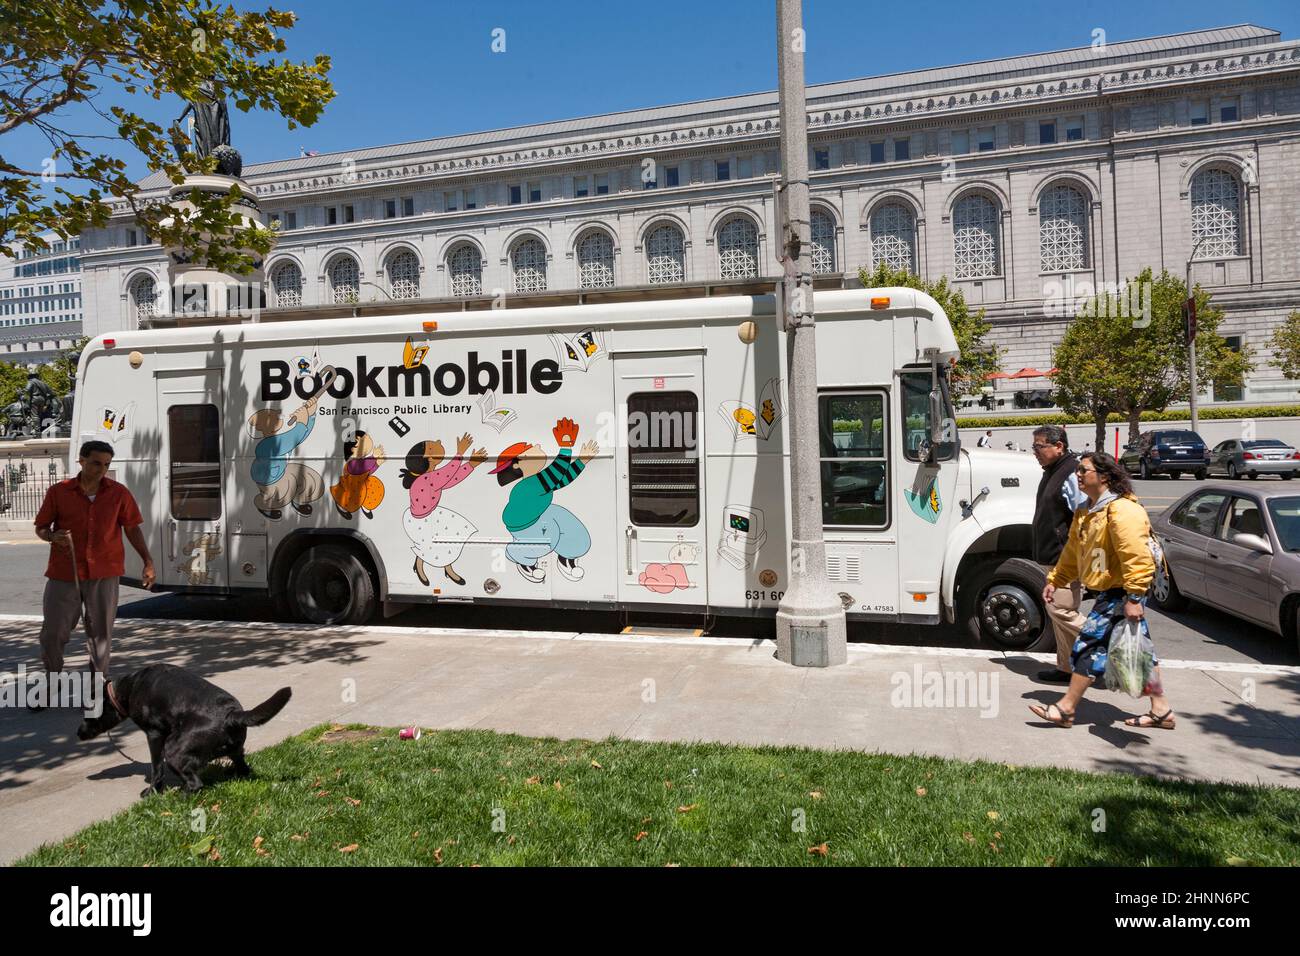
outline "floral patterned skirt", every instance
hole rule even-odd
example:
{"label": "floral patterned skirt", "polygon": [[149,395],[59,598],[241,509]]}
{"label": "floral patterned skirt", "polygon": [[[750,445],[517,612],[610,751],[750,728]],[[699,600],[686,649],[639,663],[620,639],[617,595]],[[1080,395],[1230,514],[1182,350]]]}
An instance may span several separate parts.
{"label": "floral patterned skirt", "polygon": [[[1106,667],[1109,644],[1114,631],[1125,622],[1126,592],[1121,588],[1114,588],[1098,594],[1091,610],[1084,622],[1079,635],[1072,648],[1071,661],[1073,673],[1103,680]],[[1144,637],[1150,637],[1147,621],[1144,616],[1139,622],[1140,629]],[[1144,609],[1146,605],[1145,597],[1142,602]]]}

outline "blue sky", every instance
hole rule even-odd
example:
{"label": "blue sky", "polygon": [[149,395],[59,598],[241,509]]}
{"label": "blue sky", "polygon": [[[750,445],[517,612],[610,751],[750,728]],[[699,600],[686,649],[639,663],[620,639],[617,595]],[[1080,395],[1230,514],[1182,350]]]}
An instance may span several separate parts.
{"label": "blue sky", "polygon": [[[321,51],[333,58],[331,77],[338,94],[315,127],[289,131],[280,117],[231,111],[233,139],[248,164],[298,155],[300,147],[327,152],[770,89],[776,85],[774,0],[632,3],[605,0],[416,2],[319,0],[290,5],[300,15],[299,25],[286,34],[289,55],[305,61]],[[804,0],[808,82],[812,83],[1089,45],[1097,28],[1112,41],[1248,22],[1278,30],[1288,39],[1300,36],[1300,4],[1290,0],[1148,2],[1088,0],[1066,4],[1039,2],[982,3],[923,0],[887,4],[834,0]],[[25,132],[0,139],[0,152],[13,159],[43,155],[43,141]],[[179,100],[169,104],[136,103],[151,119],[169,121],[183,108]],[[492,30],[505,30],[505,53],[492,53]],[[240,0],[240,8],[265,7]],[[145,174],[138,162],[131,173]]]}

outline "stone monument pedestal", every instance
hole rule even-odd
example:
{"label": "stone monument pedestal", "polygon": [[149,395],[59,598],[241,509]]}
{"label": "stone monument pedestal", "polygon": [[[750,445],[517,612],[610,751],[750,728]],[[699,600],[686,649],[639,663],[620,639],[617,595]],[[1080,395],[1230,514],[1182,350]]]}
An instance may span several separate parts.
{"label": "stone monument pedestal", "polygon": [[[265,277],[263,257],[249,249],[242,250],[255,267],[251,272],[240,275],[224,273],[192,258],[179,248],[169,247],[164,250],[169,257],[168,282],[170,293],[165,313],[158,315],[156,322],[184,324],[187,319],[202,320],[207,323],[214,319],[227,318],[237,322],[249,318],[255,320],[259,311],[265,307]],[[230,208],[241,228],[267,225],[249,184],[233,176],[197,174],[187,177],[184,183],[170,187],[169,201],[185,216],[196,208],[188,197],[194,191],[226,196],[237,186],[241,195]]]}

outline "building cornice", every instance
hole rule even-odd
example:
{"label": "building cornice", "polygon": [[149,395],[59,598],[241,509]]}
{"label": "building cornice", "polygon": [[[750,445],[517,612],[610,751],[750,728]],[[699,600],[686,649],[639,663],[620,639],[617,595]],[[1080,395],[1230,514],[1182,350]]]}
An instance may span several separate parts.
{"label": "building cornice", "polygon": [[[717,118],[716,111],[667,123],[649,120],[634,132],[578,138],[571,131],[532,135],[535,145],[497,143],[468,149],[439,150],[357,161],[342,153],[328,166],[261,173],[251,165],[244,176],[262,203],[338,194],[341,188],[354,187],[365,192],[407,190],[491,177],[540,175],[557,167],[615,165],[652,154],[664,161],[675,151],[696,154],[704,147],[732,149],[746,145],[776,148],[780,125],[775,104],[738,105],[727,122]],[[820,140],[884,133],[891,128],[937,126],[958,116],[973,122],[979,115],[1010,110],[1026,113],[1087,101],[1111,104],[1125,97],[1147,98],[1169,88],[1247,78],[1254,79],[1300,73],[1300,41],[1289,40],[1200,54],[1156,56],[1115,69],[1044,70],[1041,75],[1011,82],[978,82],[937,87],[923,94],[899,97],[885,92],[863,96],[837,95],[833,105],[809,96],[808,136]],[[141,193],[145,199],[166,193],[159,186]],[[120,203],[116,213],[126,216],[125,205]]]}

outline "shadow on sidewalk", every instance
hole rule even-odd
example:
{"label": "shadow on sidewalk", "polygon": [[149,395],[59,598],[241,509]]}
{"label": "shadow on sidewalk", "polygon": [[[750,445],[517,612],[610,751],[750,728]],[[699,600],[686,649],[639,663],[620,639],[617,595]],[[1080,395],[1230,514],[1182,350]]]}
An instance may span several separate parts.
{"label": "shadow on sidewalk", "polygon": [[[382,640],[356,636],[332,637],[327,629],[292,631],[262,631],[251,637],[208,627],[187,631],[168,621],[135,621],[130,634],[120,631],[114,637],[112,671],[121,675],[153,663],[168,663],[185,668],[220,685],[219,673],[246,668],[268,669],[300,666],[325,661],[346,665],[363,663]],[[29,783],[32,771],[50,770],[85,755],[108,756],[115,752],[107,738],[82,743],[74,736],[81,719],[81,711],[53,709],[33,714],[24,707],[0,709],[0,792],[18,789]],[[13,674],[20,663],[39,669],[38,625],[34,623],[0,623],[0,669]],[[126,750],[136,762],[147,758],[147,747],[132,722],[126,722],[114,733],[118,740],[132,739]],[[68,646],[67,670],[81,670],[87,667],[83,632],[78,628]],[[125,763],[124,775],[144,772]]]}

